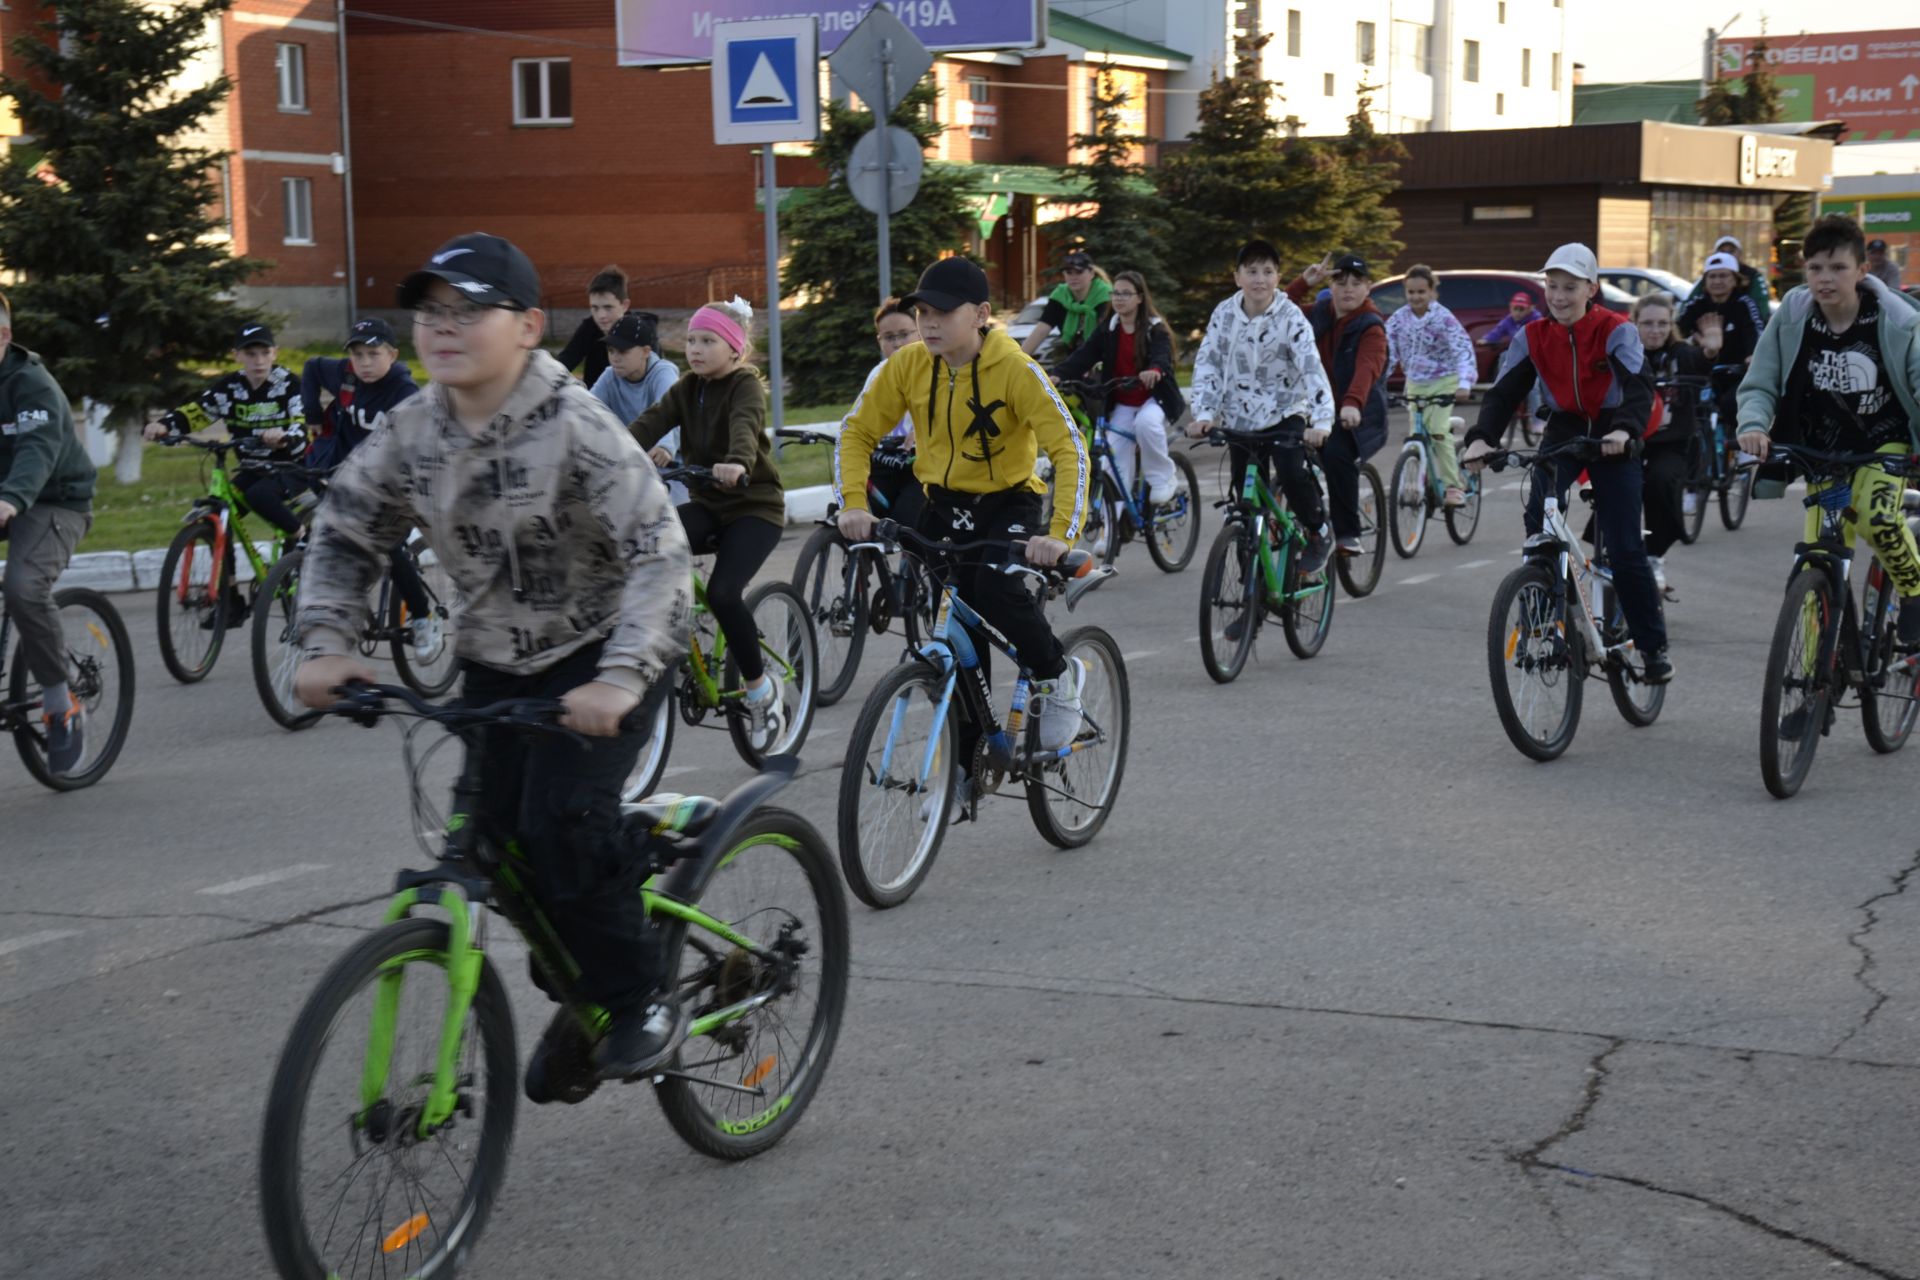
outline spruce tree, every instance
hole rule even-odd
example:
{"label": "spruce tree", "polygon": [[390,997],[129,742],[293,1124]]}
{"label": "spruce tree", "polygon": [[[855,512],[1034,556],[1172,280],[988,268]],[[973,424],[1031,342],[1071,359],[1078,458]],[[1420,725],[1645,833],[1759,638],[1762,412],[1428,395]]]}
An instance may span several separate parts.
{"label": "spruce tree", "polygon": [[1102,70],[1095,84],[1093,99],[1093,132],[1074,136],[1074,145],[1087,153],[1084,159],[1068,167],[1068,173],[1083,185],[1087,212],[1062,219],[1051,226],[1049,234],[1060,257],[1073,250],[1084,251],[1110,273],[1126,269],[1139,270],[1156,296],[1167,291],[1173,283],[1162,251],[1169,235],[1166,203],[1144,175],[1144,165],[1134,160],[1134,151],[1158,140],[1124,132],[1122,110],[1130,99],[1109,70]]}
{"label": "spruce tree", "polygon": [[[1784,110],[1777,81],[1767,60],[1768,44],[1764,38],[1755,41],[1746,55],[1747,70],[1737,79],[1718,79],[1696,104],[1703,124],[1713,126],[1735,126],[1779,122]],[[1762,271],[1773,265],[1772,284],[1779,294],[1804,281],[1801,245],[1812,221],[1813,197],[1805,192],[1786,195],[1775,208],[1773,219],[1774,264],[1757,264]]]}
{"label": "spruce tree", "polygon": [[[808,298],[806,305],[784,321],[783,350],[790,405],[818,405],[852,400],[877,357],[871,317],[879,299],[875,215],[856,203],[844,178],[854,145],[872,128],[873,114],[830,101],[825,128],[814,155],[830,176],[826,186],[809,190],[783,220],[791,248],[782,277],[782,296]],[[927,167],[914,201],[891,219],[892,281],[896,293],[910,292],[920,273],[936,259],[966,245],[973,220],[960,187],[960,173]],[[891,122],[929,144],[943,127],[931,119],[928,109],[938,96],[932,81],[921,81],[896,109]]]}
{"label": "spruce tree", "polygon": [[224,356],[238,327],[259,315],[232,302],[231,291],[266,263],[229,254],[218,221],[217,153],[183,143],[224,100],[231,86],[224,78],[186,93],[177,84],[204,45],[207,23],[228,8],[232,0],[194,0],[164,7],[131,0],[60,0],[33,34],[16,39],[11,50],[24,66],[23,74],[0,76],[0,93],[10,98],[41,162],[0,164],[0,264],[22,277],[12,291],[17,335],[46,360],[69,395],[108,405],[122,436],[117,475],[128,483],[139,478],[139,433],[150,408],[185,401],[199,381],[189,367]]}
{"label": "spruce tree", "polygon": [[1342,246],[1367,258],[1380,272],[1405,246],[1394,236],[1400,225],[1400,214],[1384,202],[1397,187],[1397,167],[1407,154],[1396,138],[1378,133],[1371,118],[1372,87],[1361,87],[1354,114],[1349,117],[1347,133],[1331,144],[1342,165],[1336,206],[1346,226],[1339,237]]}

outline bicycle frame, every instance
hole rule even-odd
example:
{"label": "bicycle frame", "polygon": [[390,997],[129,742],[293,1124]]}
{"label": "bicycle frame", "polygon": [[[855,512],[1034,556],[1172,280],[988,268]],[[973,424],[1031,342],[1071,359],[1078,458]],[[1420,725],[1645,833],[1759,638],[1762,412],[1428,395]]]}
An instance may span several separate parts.
{"label": "bicycle frame", "polygon": [[[1454,402],[1451,396],[1422,397],[1404,397],[1404,403],[1410,411],[1412,425],[1403,447],[1416,444],[1421,452],[1429,507],[1436,506],[1444,500],[1445,486],[1434,463],[1432,436],[1425,423],[1424,407],[1451,406]],[[1463,470],[1462,487],[1469,494],[1478,492],[1482,478],[1476,473]]]}
{"label": "bicycle frame", "polygon": [[[713,647],[710,654],[702,649],[697,627],[690,632],[687,663],[699,695],[701,707],[720,707],[725,700],[738,700],[744,697],[745,689],[722,690],[714,673],[724,663],[727,647],[725,631],[716,626]],[[793,680],[794,670],[787,658],[761,638],[760,645],[766,660],[777,667],[783,680]],[[695,615],[710,615],[705,580],[697,572],[693,574]]]}
{"label": "bicycle frame", "polygon": [[[222,458],[213,454],[207,494],[195,501],[181,523],[185,525],[209,518],[215,525],[213,560],[206,587],[207,600],[216,606],[225,585],[222,579],[230,546],[235,543],[247,558],[256,582],[263,582],[268,571],[284,549],[285,538],[276,532],[273,558],[264,558],[248,536],[244,520],[245,500],[233,483]],[[182,556],[180,567],[180,579],[176,589],[176,600],[184,606],[189,600],[191,589],[191,557]]]}
{"label": "bicycle frame", "polygon": [[[1241,495],[1234,513],[1250,520],[1254,533],[1256,558],[1267,594],[1275,601],[1289,603],[1329,589],[1327,577],[1290,594],[1283,589],[1287,562],[1297,549],[1304,549],[1306,538],[1298,523],[1275,498],[1262,477],[1259,457],[1251,452],[1244,468]],[[1268,527],[1269,519],[1279,534],[1276,545]]]}
{"label": "bicycle frame", "polygon": [[1600,619],[1605,616],[1605,592],[1612,587],[1610,575],[1596,566],[1592,558],[1575,552],[1578,543],[1555,495],[1550,492],[1544,495],[1542,533],[1529,539],[1524,551],[1525,559],[1550,564],[1557,579],[1569,586],[1581,606],[1577,621],[1587,652],[1601,662],[1616,649],[1624,651],[1634,647],[1630,639],[1615,647],[1608,646],[1600,629]]}

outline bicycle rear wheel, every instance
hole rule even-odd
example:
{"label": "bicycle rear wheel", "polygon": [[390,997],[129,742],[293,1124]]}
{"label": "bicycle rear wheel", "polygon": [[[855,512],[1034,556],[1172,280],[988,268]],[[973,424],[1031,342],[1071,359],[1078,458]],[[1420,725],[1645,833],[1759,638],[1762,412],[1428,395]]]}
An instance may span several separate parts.
{"label": "bicycle rear wheel", "polygon": [[1112,482],[1103,471],[1096,476],[1089,496],[1080,544],[1107,567],[1116,563],[1121,541],[1121,506]]}
{"label": "bicycle rear wheel", "polygon": [[1086,666],[1081,696],[1084,719],[1069,756],[1038,767],[1025,784],[1030,817],[1043,838],[1058,848],[1076,848],[1088,843],[1105,823],[1116,800],[1124,772],[1130,725],[1130,695],[1124,662],[1117,643],[1102,629],[1090,626],[1074,629],[1059,638],[1068,659],[1077,658]]}
{"label": "bicycle rear wheel", "polygon": [[1310,659],[1320,651],[1330,629],[1335,600],[1332,577],[1323,570],[1317,583],[1305,581],[1298,568],[1300,551],[1288,555],[1283,583],[1284,597],[1281,605],[1283,630],[1288,645],[1298,659]]}
{"label": "bicycle rear wheel", "polygon": [[1350,597],[1361,598],[1370,594],[1377,585],[1383,568],[1387,534],[1384,528],[1387,512],[1382,480],[1370,463],[1362,463],[1359,468],[1360,540],[1363,552],[1357,556],[1335,556],[1337,573]]}
{"label": "bicycle rear wheel", "polygon": [[1899,750],[1910,736],[1920,711],[1920,657],[1896,652],[1897,617],[1900,605],[1878,560],[1871,562],[1862,600],[1861,625],[1869,639],[1869,669],[1862,690],[1862,722],[1866,738],[1874,751],[1885,755]]}
{"label": "bicycle rear wheel", "polygon": [[[86,588],[62,588],[55,592],[67,658],[69,694],[81,703],[85,718],[82,756],[71,771],[56,775],[48,765],[43,734],[29,725],[15,729],[15,745],[25,767],[36,780],[55,791],[71,791],[90,786],[106,775],[124,745],[129,729],[135,690],[135,666],[131,643],[119,613],[104,595]],[[39,703],[41,689],[26,668],[23,640],[16,645],[9,673],[9,702],[27,712]]]}
{"label": "bicycle rear wheel", "polygon": [[1244,520],[1231,519],[1217,535],[1203,573],[1199,623],[1201,656],[1207,673],[1218,684],[1234,681],[1244,666],[1260,621],[1258,568],[1254,563],[1252,535]]}
{"label": "bicycle rear wheel", "polygon": [[299,579],[304,560],[304,548],[289,551],[275,564],[256,595],[251,616],[251,666],[257,693],[269,716],[283,728],[297,731],[315,724],[323,713],[303,707],[293,694],[294,679],[301,661],[301,648],[293,634]]}
{"label": "bicycle rear wheel", "polygon": [[886,909],[906,901],[926,878],[943,840],[960,777],[957,743],[957,700],[945,698],[946,678],[925,662],[906,662],[883,677],[868,696],[852,731],[838,790],[837,835],[842,869],[852,893],[871,908]]}
{"label": "bicycle rear wheel", "polygon": [[1751,497],[1754,469],[1749,466],[1737,470],[1727,487],[1720,492],[1719,499],[1721,518],[1724,527],[1729,531],[1736,531],[1743,522],[1748,509]]}
{"label": "bicycle rear wheel", "polygon": [[[787,582],[766,583],[749,595],[745,604],[753,615],[767,671],[780,675],[780,724],[771,741],[759,749],[753,743],[750,725],[743,708],[727,715],[728,728],[738,754],[752,767],[758,770],[768,756],[798,753],[805,741],[816,706],[818,663],[814,629],[801,596]],[[743,685],[735,652],[728,650],[723,688],[736,689]],[[782,660],[791,671],[790,675],[777,671]]]}
{"label": "bicycle rear wheel", "polygon": [[1396,462],[1389,487],[1389,525],[1394,552],[1401,558],[1413,558],[1423,543],[1428,516],[1428,478],[1424,452],[1415,444],[1403,450]]}
{"label": "bicycle rear wheel", "polygon": [[436,555],[430,565],[415,557],[414,562],[427,597],[427,616],[414,618],[397,585],[392,589],[389,620],[394,636],[391,642],[391,655],[402,681],[422,697],[436,698],[446,693],[456,680],[459,666],[455,651],[454,625],[450,616],[455,587]]}
{"label": "bicycle rear wheel", "polygon": [[[446,972],[447,924],[433,919],[406,919],[385,927],[354,946],[329,969],[297,1018],[273,1076],[263,1127],[259,1169],[261,1206],[270,1253],[281,1276],[296,1280],[450,1276],[481,1233],[503,1178],[517,1100],[514,1028],[507,997],[492,962],[486,962],[462,1028],[456,1056],[457,1106],[446,1122],[422,1137],[419,1120],[430,1090],[450,995]],[[375,1046],[390,1035],[384,1071]]]}
{"label": "bicycle rear wheel", "polygon": [[1474,536],[1480,519],[1482,503],[1482,477],[1477,474],[1468,474],[1464,479],[1465,502],[1459,507],[1446,509],[1445,518],[1450,538],[1457,545],[1466,546]]}
{"label": "bicycle rear wheel", "polygon": [[687,1039],[655,1093],[673,1130],[696,1151],[720,1159],[745,1159],[775,1146],[800,1119],[818,1088],[835,1044],[844,1006],[850,958],[846,905],[822,836],[798,814],[769,807],[750,817],[704,883],[693,883],[700,864],[690,862],[666,882],[664,893],[691,902],[769,954],[764,956],[683,922],[673,922],[665,950],[674,965],[677,998],[695,1021],[760,996],[766,1003]]}
{"label": "bicycle rear wheel", "polygon": [[[156,621],[161,658],[170,675],[181,683],[197,683],[210,673],[219,655],[226,628],[226,609],[214,597],[216,525],[210,520],[198,520],[182,528],[175,536],[163,561],[156,596]],[[234,588],[226,572],[221,572],[222,595],[229,595]]]}
{"label": "bicycle rear wheel", "polygon": [[1182,571],[1190,563],[1196,552],[1201,529],[1199,483],[1192,462],[1183,451],[1171,454],[1177,475],[1177,491],[1172,501],[1152,507],[1148,512],[1147,549],[1155,565],[1167,573]]}
{"label": "bicycle rear wheel", "polygon": [[664,678],[675,686],[660,698],[657,709],[648,727],[648,735],[622,788],[621,801],[629,803],[641,800],[653,792],[658,785],[670,757],[676,721],[678,717],[677,700],[682,668],[677,666]]}
{"label": "bicycle rear wheel", "polygon": [[1509,574],[1495,594],[1488,630],[1489,673],[1495,705],[1505,732],[1518,750],[1536,761],[1552,761],[1565,752],[1577,730],[1583,694],[1582,655],[1567,618],[1561,580],[1541,564],[1527,564]]}
{"label": "bicycle rear wheel", "polygon": [[814,624],[820,671],[817,701],[819,706],[831,706],[845,696],[856,676],[866,637],[869,601],[866,587],[871,575],[867,564],[850,565],[848,543],[835,527],[823,526],[810,535],[795,565],[793,583]]}
{"label": "bicycle rear wheel", "polygon": [[[1760,761],[1764,785],[1777,798],[1788,799],[1800,789],[1811,767],[1820,736],[1826,731],[1835,694],[1833,662],[1838,652],[1830,633],[1840,625],[1839,607],[1829,577],[1817,567],[1803,567],[1790,582],[1776,621],[1761,704]],[[1829,652],[1824,667],[1821,657],[1823,649]]]}
{"label": "bicycle rear wheel", "polygon": [[[1690,484],[1683,487],[1683,505],[1679,536],[1684,545],[1695,545],[1703,529],[1711,490],[1710,483]],[[1692,505],[1690,510],[1686,504],[1690,501]]]}

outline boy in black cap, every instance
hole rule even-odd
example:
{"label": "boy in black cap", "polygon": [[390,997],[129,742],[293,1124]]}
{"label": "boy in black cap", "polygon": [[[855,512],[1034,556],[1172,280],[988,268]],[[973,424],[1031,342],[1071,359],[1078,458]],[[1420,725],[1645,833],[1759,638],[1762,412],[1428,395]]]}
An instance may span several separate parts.
{"label": "boy in black cap", "polygon": [[495,733],[482,742],[491,819],[516,835],[534,878],[534,891],[581,970],[574,988],[612,1015],[605,1035],[592,1047],[594,1078],[561,1079],[558,1065],[586,1053],[589,1032],[569,1009],[559,1010],[532,1055],[525,1088],[533,1101],[582,1100],[597,1079],[626,1078],[666,1061],[685,1035],[687,1017],[662,983],[661,960],[630,878],[631,850],[618,833],[621,792],[646,736],[621,726],[646,695],[662,696],[684,651],[692,611],[690,554],[680,522],[654,469],[623,425],[539,345],[544,326],[537,275],[523,252],[500,237],[472,234],[448,242],[400,286],[399,301],[414,312],[413,341],[432,380],[424,393],[402,403],[336,474],[312,532],[295,624],[306,654],[294,690],[308,706],[325,707],[343,682],[376,678],[354,649],[357,624],[383,556],[415,523],[459,591],[456,637],[467,700],[481,705],[513,697],[559,698],[567,708],[561,723],[595,742]]}
{"label": "boy in black cap", "polygon": [[1053,290],[1040,318],[1023,342],[1021,349],[1029,355],[1035,354],[1054,330],[1059,329],[1058,349],[1049,357],[1056,360],[1063,357],[1096,331],[1104,319],[1111,297],[1111,284],[1096,268],[1088,254],[1080,250],[1066,254],[1062,268],[1064,282]]}
{"label": "boy in black cap", "polygon": [[[604,338],[608,367],[591,386],[592,393],[623,422],[630,424],[665,397],[681,375],[677,367],[656,352],[658,317],[648,312],[628,312],[617,320]],[[673,464],[679,457],[680,433],[678,426],[661,439],[649,453],[654,463],[663,467]],[[689,500],[685,486],[676,481],[668,488],[676,506]]]}

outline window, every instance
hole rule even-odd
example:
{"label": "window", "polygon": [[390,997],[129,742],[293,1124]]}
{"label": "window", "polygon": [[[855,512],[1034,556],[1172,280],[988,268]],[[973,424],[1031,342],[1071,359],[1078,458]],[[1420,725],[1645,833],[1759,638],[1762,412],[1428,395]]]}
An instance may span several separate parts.
{"label": "window", "polygon": [[[992,138],[995,109],[989,103],[990,81],[985,77],[964,76],[967,91],[965,101],[959,106],[960,122],[967,124],[969,137],[978,141]],[[1087,131],[1092,132],[1097,126],[1097,105],[1091,105],[1090,116],[1094,121]],[[1097,95],[1097,76],[1093,83],[1093,92]]]}
{"label": "window", "polygon": [[1507,5],[1506,0],[1498,0],[1497,9],[1497,22],[1503,26],[1507,20]]}
{"label": "window", "polygon": [[1561,88],[1561,53],[1556,51],[1551,54],[1550,75],[1550,88],[1557,93]]}
{"label": "window", "polygon": [[966,77],[969,101],[978,104],[989,102],[989,81],[984,77]]}
{"label": "window", "polygon": [[1505,97],[1504,93],[1496,93],[1495,110],[1496,115],[1504,115]]}
{"label": "window", "polygon": [[519,124],[572,124],[570,59],[530,59],[514,61],[514,123]]}
{"label": "window", "polygon": [[1480,79],[1480,45],[1478,41],[1468,40],[1464,42],[1464,60],[1463,79],[1467,82],[1477,83]]}
{"label": "window", "polygon": [[1483,222],[1503,222],[1532,221],[1535,216],[1534,206],[1530,204],[1502,204],[1500,205],[1471,205],[1468,209],[1468,221],[1476,223]]}
{"label": "window", "polygon": [[1289,9],[1287,18],[1286,52],[1289,57],[1301,57],[1302,37],[1302,16],[1299,10]]}
{"label": "window", "polygon": [[1324,96],[1331,97],[1335,96],[1335,76],[1331,73],[1325,73],[1323,77]]}
{"label": "window", "polygon": [[313,245],[312,206],[312,180],[305,178],[286,178],[282,180],[284,216],[283,243],[294,245]]}
{"label": "window", "polygon": [[304,45],[297,43],[281,43],[276,46],[276,69],[278,84],[278,108],[283,111],[304,111],[308,108],[305,68]]}
{"label": "window", "polygon": [[1356,60],[1363,65],[1374,65],[1376,58],[1375,36],[1376,24],[1372,22],[1356,22]]}
{"label": "window", "polygon": [[1425,75],[1430,74],[1430,26],[1397,20],[1391,24],[1391,58],[1394,69]]}
{"label": "window", "polygon": [[1523,88],[1531,87],[1531,49],[1522,48],[1521,53],[1521,60],[1520,83]]}

